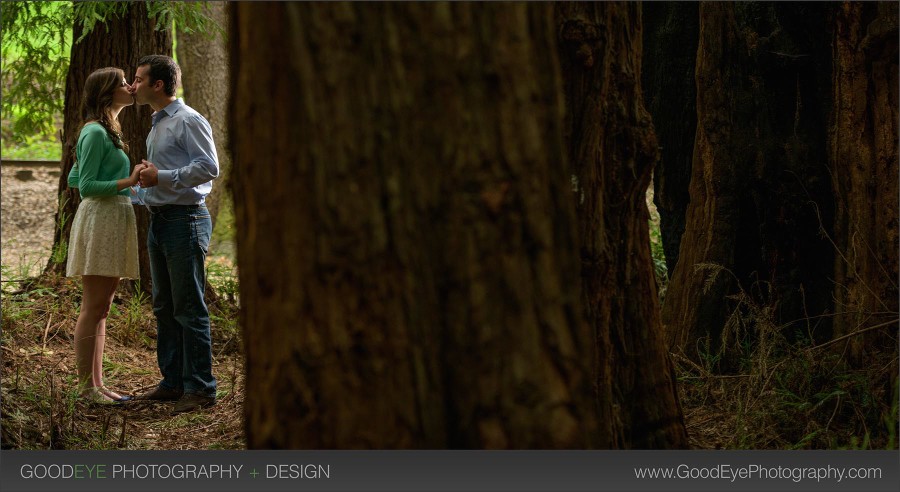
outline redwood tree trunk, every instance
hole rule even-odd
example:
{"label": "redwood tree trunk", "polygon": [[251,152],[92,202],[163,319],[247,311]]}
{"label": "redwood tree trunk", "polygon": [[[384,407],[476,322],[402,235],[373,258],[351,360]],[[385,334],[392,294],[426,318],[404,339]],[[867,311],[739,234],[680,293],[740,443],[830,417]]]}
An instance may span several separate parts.
{"label": "redwood tree trunk", "polygon": [[257,448],[581,448],[598,444],[591,375],[592,343],[580,307],[575,219],[561,133],[563,117],[558,64],[550,4],[448,3],[339,3],[233,3],[231,39],[233,184],[248,387],[267,398],[245,399],[248,446]]}
{"label": "redwood tree trunk", "polygon": [[[700,5],[700,32],[696,66],[697,94],[697,125],[686,227],[662,312],[672,347],[696,358],[704,354],[721,359],[725,368],[737,365],[728,352],[754,340],[764,330],[782,329],[785,336],[826,340],[831,334],[827,316],[819,325],[793,322],[831,312],[829,279],[834,250],[820,232],[829,233],[833,206],[826,163],[825,137],[830,61],[827,39],[828,5],[705,3]],[[673,120],[656,124],[680,124]]]}
{"label": "redwood tree trunk", "polygon": [[837,201],[834,234],[837,253],[834,264],[835,336],[841,336],[881,325],[865,337],[851,337],[849,345],[853,363],[861,363],[868,343],[877,348],[896,345],[897,324],[898,309],[898,172],[898,10],[897,3],[843,3],[836,14],[833,44],[835,65],[833,77],[833,96],[834,106],[829,129],[829,158],[833,173],[832,184]]}
{"label": "redwood tree trunk", "polygon": [[[182,79],[185,102],[207,118],[212,128],[220,169],[219,177],[214,181],[212,192],[205,198],[214,226],[228,180],[231,164],[226,115],[229,96],[229,69],[225,33],[209,33],[178,31],[178,62],[182,70]],[[204,14],[224,29],[227,27],[226,2],[207,2],[204,7]]]}
{"label": "redwood tree trunk", "polygon": [[596,386],[598,390],[602,448],[666,448],[687,446],[687,437],[659,317],[659,307],[651,260],[646,192],[657,156],[656,141],[649,115],[644,108],[641,90],[641,7],[634,3],[565,2],[555,5],[567,110],[565,127],[579,227],[584,301],[589,322],[594,327],[598,356]]}
{"label": "redwood tree trunk", "polygon": [[[61,174],[58,186],[59,208],[57,212],[53,251],[57,252],[67,248],[72,221],[80,200],[78,191],[67,187],[67,177],[74,163],[74,151],[82,124],[81,103],[85,80],[90,73],[97,69],[105,67],[118,67],[124,71],[126,80],[133,79],[137,61],[142,56],[148,54],[171,54],[172,41],[169,31],[155,30],[155,23],[148,16],[145,3],[133,3],[121,18],[113,17],[98,25],[80,42],[73,45],[69,70],[67,75],[64,114]],[[148,106],[135,106],[124,108],[119,117],[125,141],[129,144],[128,156],[133,166],[146,156],[145,139],[150,130],[152,109]],[[151,284],[146,238],[150,215],[143,206],[135,206],[138,229],[138,241],[142,290],[149,293]],[[44,271],[64,274],[66,269],[66,257],[60,253],[56,259],[52,257]],[[76,40],[82,35],[82,27],[76,22],[72,38]]]}

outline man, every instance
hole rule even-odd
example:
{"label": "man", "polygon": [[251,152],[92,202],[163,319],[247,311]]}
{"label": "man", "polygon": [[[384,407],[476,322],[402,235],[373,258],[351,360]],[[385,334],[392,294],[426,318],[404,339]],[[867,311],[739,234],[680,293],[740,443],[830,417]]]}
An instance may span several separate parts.
{"label": "man", "polygon": [[209,313],[204,299],[205,281],[205,260],[212,228],[205,200],[219,171],[217,156],[210,126],[206,119],[175,96],[181,73],[175,61],[168,56],[152,55],[140,58],[131,90],[137,104],[149,104],[153,109],[153,126],[147,138],[147,159],[141,162],[147,166],[140,174],[141,187],[146,189],[143,200],[151,212],[148,243],[152,281],[153,309],[157,319],[157,349],[158,363],[163,379],[154,390],[139,397],[144,400],[177,401],[172,413],[186,412],[214,405],[216,396],[216,380],[212,374],[212,358]]}

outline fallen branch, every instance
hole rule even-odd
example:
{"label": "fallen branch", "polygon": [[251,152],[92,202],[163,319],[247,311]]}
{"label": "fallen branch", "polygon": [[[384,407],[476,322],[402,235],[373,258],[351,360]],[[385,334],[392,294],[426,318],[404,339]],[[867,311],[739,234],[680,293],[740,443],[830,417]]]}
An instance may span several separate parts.
{"label": "fallen branch", "polygon": [[42,349],[42,354],[46,349],[47,339],[49,328],[52,322],[52,313],[50,313],[48,317],[48,320],[45,327],[43,334]]}
{"label": "fallen branch", "polygon": [[899,320],[893,320],[888,322],[883,323],[862,329],[852,333],[839,337],[835,339],[813,347],[806,349],[807,352],[811,352],[818,349],[837,343],[841,341],[858,335],[894,324],[897,324]]}
{"label": "fallen branch", "polygon": [[118,447],[121,448],[125,447],[125,442],[127,426],[127,413],[122,415],[122,425],[118,443]]}

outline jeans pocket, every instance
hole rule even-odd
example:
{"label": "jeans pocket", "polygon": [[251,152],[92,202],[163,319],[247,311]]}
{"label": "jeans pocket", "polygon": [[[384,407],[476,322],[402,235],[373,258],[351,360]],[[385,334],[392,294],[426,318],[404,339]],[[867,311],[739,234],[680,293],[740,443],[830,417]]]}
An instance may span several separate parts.
{"label": "jeans pocket", "polygon": [[208,253],[209,245],[211,237],[211,219],[209,214],[201,214],[190,216],[192,239],[201,249],[204,256]]}

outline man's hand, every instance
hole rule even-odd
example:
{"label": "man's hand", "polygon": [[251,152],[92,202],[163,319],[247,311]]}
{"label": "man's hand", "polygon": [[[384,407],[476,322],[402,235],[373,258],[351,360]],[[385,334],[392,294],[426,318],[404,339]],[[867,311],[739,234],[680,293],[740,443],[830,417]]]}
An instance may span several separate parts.
{"label": "man's hand", "polygon": [[147,188],[155,186],[158,184],[158,168],[152,163],[142,159],[141,165],[145,166],[140,172],[140,178],[139,183],[142,188]]}

